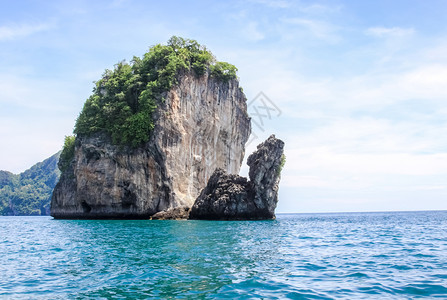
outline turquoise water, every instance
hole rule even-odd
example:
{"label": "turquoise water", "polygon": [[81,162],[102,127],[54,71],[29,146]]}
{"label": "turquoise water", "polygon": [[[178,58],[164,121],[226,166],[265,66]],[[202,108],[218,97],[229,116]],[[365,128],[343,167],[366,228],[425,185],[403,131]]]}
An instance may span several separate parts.
{"label": "turquoise water", "polygon": [[0,298],[51,299],[118,298],[193,298],[206,299],[225,298],[248,299],[252,298],[329,299],[349,298],[367,299],[447,298],[447,211],[432,212],[316,214],[279,215],[276,221],[223,222],[211,221],[138,221],[54,220],[48,217],[0,217]]}

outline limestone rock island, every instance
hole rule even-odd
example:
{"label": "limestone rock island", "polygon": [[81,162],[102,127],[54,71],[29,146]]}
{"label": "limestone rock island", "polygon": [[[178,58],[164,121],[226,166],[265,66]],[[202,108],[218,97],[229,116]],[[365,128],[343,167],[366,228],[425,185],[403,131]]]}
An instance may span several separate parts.
{"label": "limestone rock island", "polygon": [[165,45],[156,45],[142,58],[135,57],[130,64],[123,62],[116,65],[113,71],[107,70],[95,86],[92,96],[87,100],[75,126],[75,138],[67,138],[59,164],[62,174],[54,190],[51,203],[51,215],[55,218],[147,218],[160,211],[183,206],[191,207],[199,194],[216,168],[221,168],[230,173],[238,173],[244,156],[246,143],[251,131],[250,119],[247,113],[246,97],[239,86],[235,67],[227,63],[217,62],[210,52],[195,41],[174,37]]}
{"label": "limestone rock island", "polygon": [[[214,196],[220,201],[227,197],[219,191],[211,192],[212,187],[226,188],[222,183],[228,174],[238,174],[245,154],[245,145],[251,132],[251,125],[247,110],[246,98],[239,85],[235,67],[229,63],[216,61],[215,57],[203,46],[195,41],[172,36],[166,45],[154,45],[142,58],[134,57],[130,63],[123,61],[115,65],[114,70],[106,70],[101,79],[96,82],[91,96],[87,99],[75,125],[73,136],[66,137],[58,165],[61,172],[61,177],[53,192],[51,203],[51,215],[58,219],[164,219],[187,218],[193,205],[192,216],[196,218],[237,219],[245,217],[249,219],[273,218],[277,200],[278,168],[278,155],[282,154],[282,142],[271,138],[249,158],[250,172],[250,182],[237,178],[236,182],[241,188],[243,202],[233,209],[234,199],[230,197],[231,213],[224,209],[212,210]],[[251,209],[255,217],[247,215]]]}

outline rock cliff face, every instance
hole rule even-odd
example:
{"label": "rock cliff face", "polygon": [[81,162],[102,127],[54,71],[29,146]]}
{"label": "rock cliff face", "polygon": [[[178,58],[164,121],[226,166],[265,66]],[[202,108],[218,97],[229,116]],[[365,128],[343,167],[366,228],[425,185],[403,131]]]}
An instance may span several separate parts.
{"label": "rock cliff face", "polygon": [[257,150],[249,156],[247,163],[250,167],[249,174],[250,181],[243,177],[232,174],[228,174],[224,169],[217,169],[211,177],[207,185],[195,202],[188,218],[193,219],[224,220],[248,220],[271,219],[276,218],[274,213],[278,200],[278,193],[281,169],[284,162],[284,142],[276,138],[273,134],[263,143],[257,146]]}
{"label": "rock cliff face", "polygon": [[179,75],[179,82],[167,93],[165,102],[159,105],[154,115],[155,125],[150,141],[144,146],[136,149],[113,145],[108,137],[102,134],[98,134],[88,137],[77,137],[75,144],[75,155],[70,167],[62,176],[54,191],[51,206],[51,215],[56,218],[147,218],[160,211],[186,206],[190,208],[216,168],[221,168],[229,173],[238,174],[243,159],[245,150],[244,146],[250,134],[250,120],[247,114],[246,99],[236,79],[226,82],[214,79],[206,74],[200,78],[189,72]]}

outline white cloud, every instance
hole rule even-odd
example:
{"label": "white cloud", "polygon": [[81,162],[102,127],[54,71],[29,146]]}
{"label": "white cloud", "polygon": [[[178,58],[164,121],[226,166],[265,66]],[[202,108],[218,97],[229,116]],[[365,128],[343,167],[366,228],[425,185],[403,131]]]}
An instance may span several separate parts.
{"label": "white cloud", "polygon": [[383,37],[404,37],[412,35],[416,32],[413,28],[409,28],[391,27],[390,28],[386,27],[369,27],[364,33],[368,35],[382,38]]}
{"label": "white cloud", "polygon": [[[61,149],[64,141],[64,136],[71,133],[73,126],[73,120],[67,118],[67,114],[63,114],[56,116],[50,113],[41,115],[16,115],[10,118],[2,116],[0,120],[0,135],[3,141],[0,151],[0,156],[4,158],[1,163],[0,170],[6,170],[17,174],[29,168],[36,163],[49,157]],[[41,118],[51,119],[51,122],[43,122]]]}
{"label": "white cloud", "polygon": [[317,175],[299,175],[289,174],[293,172],[288,172],[281,177],[283,177],[281,181],[281,186],[287,187],[308,188],[333,188],[336,186],[340,187],[339,182],[332,177],[332,181]]}
{"label": "white cloud", "polygon": [[37,79],[39,78],[28,79],[14,75],[0,74],[0,104],[18,107],[21,109],[28,109],[41,112],[44,111],[63,112],[72,109],[72,105],[78,101],[73,94],[73,90],[77,88],[76,84],[65,82],[62,80],[57,80],[51,81]]}
{"label": "white cloud", "polygon": [[392,70],[386,69],[382,71],[364,74],[347,79],[340,80],[334,79],[328,81],[325,88],[331,92],[333,100],[340,99],[344,101],[333,102],[340,107],[352,109],[363,107],[376,107],[398,103],[406,101],[410,99],[426,99],[431,102],[436,101],[444,101],[447,97],[447,69],[447,62],[442,64],[427,64],[424,62],[418,62],[405,70]]}
{"label": "white cloud", "polygon": [[110,7],[114,8],[118,8],[122,7],[126,5],[131,5],[130,1],[128,0],[113,0],[110,5]]}
{"label": "white cloud", "polygon": [[[423,154],[399,152],[393,153],[386,153],[340,152],[334,149],[333,145],[326,141],[327,145],[316,147],[306,145],[304,141],[299,148],[292,148],[290,141],[286,136],[286,152],[287,158],[286,165],[283,171],[281,185],[288,188],[295,188],[299,191],[304,188],[316,190],[323,189],[338,191],[372,191],[371,197],[386,192],[401,190],[405,192],[413,190],[423,191],[442,190],[446,189],[445,180],[447,176],[447,153]],[[294,136],[294,140],[300,140],[300,136]],[[345,143],[341,139],[340,143]]]}
{"label": "white cloud", "polygon": [[320,4],[313,4],[306,6],[302,5],[299,10],[307,14],[316,15],[331,14],[339,12],[341,10],[341,6],[328,6]]}
{"label": "white cloud", "polygon": [[301,155],[304,159],[298,165],[300,170],[311,170],[318,166],[322,167],[331,174],[343,174],[343,176],[351,175],[364,176],[369,174],[404,175],[422,176],[433,175],[447,175],[447,153],[420,155],[422,154],[398,153],[375,154],[353,153],[336,153],[326,149],[314,149],[312,154],[308,152]]}
{"label": "white cloud", "polygon": [[447,96],[447,64],[433,64],[429,65],[424,65],[405,74],[398,80],[399,88],[406,89],[407,93],[414,95],[414,96],[422,98],[439,99],[445,100]]}
{"label": "white cloud", "polygon": [[[370,191],[372,197],[400,190],[403,195],[411,190],[424,191],[444,190],[447,173],[447,163],[446,142],[438,137],[445,135],[447,126],[408,120],[399,122],[368,117],[357,119],[341,117],[339,118],[329,118],[327,124],[319,125],[317,120],[314,128],[307,131],[297,131],[281,132],[281,136],[286,142],[286,153],[287,159],[282,178],[282,186],[289,188],[295,188],[297,192],[303,189],[311,189],[317,191],[321,189],[337,191],[345,190],[351,193]],[[295,128],[302,122],[298,119],[295,125],[290,124],[290,128]]]}
{"label": "white cloud", "polygon": [[71,134],[76,116],[84,99],[76,97],[82,94],[76,84],[60,80],[47,80],[0,74],[0,135],[3,142],[0,148],[0,157],[6,158],[1,161],[0,170],[6,170],[16,173],[22,172],[34,164],[47,158],[61,149],[64,136]]}
{"label": "white cloud", "polygon": [[339,27],[324,20],[307,18],[296,17],[298,18],[286,18],[281,21],[287,25],[294,25],[308,33],[312,36],[318,39],[333,43],[340,41],[340,37],[337,33]]}
{"label": "white cloud", "polygon": [[[417,62],[403,70],[398,67],[392,70],[392,62],[383,70],[379,70],[347,77],[306,78],[304,74],[287,70],[287,66],[275,65],[275,69],[270,69],[261,77],[255,83],[262,88],[265,93],[282,105],[287,105],[293,107],[305,105],[312,105],[318,109],[317,105],[325,105],[334,109],[341,110],[345,114],[357,109],[378,109],[385,106],[404,102],[413,99],[426,100],[430,102],[444,103],[447,96],[447,63],[429,64],[422,61]],[[288,109],[289,114],[303,114],[299,109]]]}
{"label": "white cloud", "polygon": [[265,5],[269,7],[276,8],[287,8],[291,6],[291,2],[283,0],[251,0],[252,3]]}
{"label": "white cloud", "polygon": [[247,38],[254,41],[259,41],[263,39],[264,39],[264,34],[259,30],[257,22],[249,22],[246,26],[244,30],[242,31],[246,38]]}
{"label": "white cloud", "polygon": [[443,190],[447,189],[447,186],[443,185],[432,185],[434,186],[426,185],[420,185],[416,186],[410,186],[409,189],[412,190],[417,190],[428,191],[435,190],[433,191],[439,190]]}
{"label": "white cloud", "polygon": [[442,36],[442,37],[429,44],[427,48],[429,48],[425,52],[423,57],[419,59],[423,59],[432,62],[447,61],[447,36]]}
{"label": "white cloud", "polygon": [[50,29],[52,27],[48,24],[19,24],[21,25],[5,26],[0,27],[0,41],[26,37],[36,33]]}

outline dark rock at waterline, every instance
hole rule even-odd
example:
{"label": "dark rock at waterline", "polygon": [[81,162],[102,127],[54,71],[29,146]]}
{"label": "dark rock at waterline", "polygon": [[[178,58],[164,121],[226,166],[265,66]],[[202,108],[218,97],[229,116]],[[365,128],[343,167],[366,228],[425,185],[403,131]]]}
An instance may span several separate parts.
{"label": "dark rock at waterline", "polygon": [[272,135],[263,143],[258,146],[256,151],[248,157],[247,163],[250,167],[249,174],[249,181],[245,178],[237,175],[227,174],[223,169],[217,169],[210,178],[207,185],[196,200],[191,210],[189,217],[191,219],[220,220],[251,220],[272,219],[276,218],[274,213],[278,200],[278,193],[281,169],[284,162],[284,142]]}
{"label": "dark rock at waterline", "polygon": [[151,217],[152,220],[177,220],[188,219],[188,218],[190,211],[190,207],[184,206],[180,206],[182,207],[177,207],[158,212],[152,216]]}

